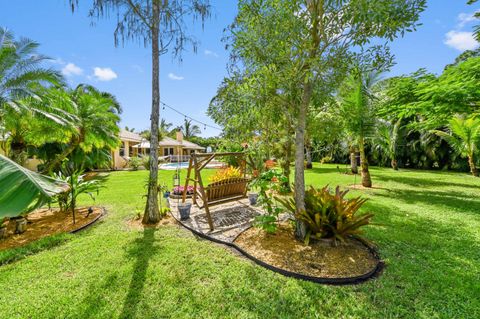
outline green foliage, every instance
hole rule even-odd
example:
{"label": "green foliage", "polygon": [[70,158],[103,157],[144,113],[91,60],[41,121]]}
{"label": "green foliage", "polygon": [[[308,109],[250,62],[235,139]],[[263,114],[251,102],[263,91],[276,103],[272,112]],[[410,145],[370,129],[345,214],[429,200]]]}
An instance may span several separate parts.
{"label": "green foliage", "polygon": [[[144,163],[144,159],[142,159],[138,157],[131,157],[128,161],[128,167],[132,168],[134,170],[138,170],[140,166]],[[148,168],[148,165],[147,166]]]}
{"label": "green foliage", "polygon": [[13,217],[28,213],[50,202],[54,196],[65,191],[69,188],[68,184],[56,179],[41,175],[22,167],[4,156],[0,155],[0,218],[5,217]]}
{"label": "green foliage", "polygon": [[349,190],[341,191],[339,186],[336,187],[334,194],[331,194],[327,185],[323,188],[316,188],[312,186],[308,189],[305,195],[305,211],[296,214],[295,203],[294,198],[284,199],[279,199],[286,209],[296,215],[297,220],[303,221],[307,228],[307,235],[304,242],[308,244],[311,239],[329,239],[344,242],[347,237],[353,235],[359,235],[361,232],[360,228],[369,224],[373,214],[368,213],[359,215],[358,211],[367,200],[359,197],[348,199],[344,199]]}
{"label": "green foliage", "polygon": [[75,211],[77,204],[77,197],[82,194],[86,194],[93,200],[95,200],[95,195],[98,195],[100,187],[100,180],[85,180],[85,176],[82,171],[74,170],[69,169],[64,166],[62,171],[54,174],[55,178],[63,181],[70,186],[69,190],[60,194],[56,197],[56,201],[59,205],[61,210],[65,212],[71,212],[73,216],[73,221],[75,224]]}
{"label": "green foliage", "polygon": [[250,188],[254,190],[258,190],[258,197],[257,201],[266,213],[255,217],[254,225],[261,228],[269,233],[275,233],[277,228],[278,216],[282,211],[282,208],[277,205],[275,195],[282,192],[284,185],[287,180],[287,178],[273,168],[262,173],[251,181]]}
{"label": "green foliage", "polygon": [[142,164],[146,170],[150,170],[150,156],[145,156],[141,158]]}

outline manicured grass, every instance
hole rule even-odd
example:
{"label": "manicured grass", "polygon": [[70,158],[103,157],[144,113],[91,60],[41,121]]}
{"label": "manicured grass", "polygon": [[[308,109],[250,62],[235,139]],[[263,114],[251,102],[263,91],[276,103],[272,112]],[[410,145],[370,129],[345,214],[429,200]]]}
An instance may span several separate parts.
{"label": "manicured grass", "polygon": [[[387,266],[381,278],[356,286],[325,286],[284,277],[257,266],[221,246],[197,239],[180,227],[164,226],[159,229],[131,230],[125,224],[125,220],[134,216],[136,211],[143,209],[146,172],[114,172],[106,179],[106,187],[97,198],[97,203],[107,207],[109,214],[101,223],[79,234],[62,244],[0,268],[0,318],[291,318],[480,318],[480,180],[461,173],[432,172],[373,168],[372,173],[375,189],[354,191],[352,195],[363,194],[371,199],[363,208],[374,212],[376,225],[368,226],[365,232],[366,237],[378,245]],[[338,173],[335,165],[316,165],[307,175],[307,182],[319,186],[352,185],[354,177]],[[169,186],[172,182],[172,172],[162,172],[161,177]],[[84,198],[82,203],[90,205],[91,201]]]}

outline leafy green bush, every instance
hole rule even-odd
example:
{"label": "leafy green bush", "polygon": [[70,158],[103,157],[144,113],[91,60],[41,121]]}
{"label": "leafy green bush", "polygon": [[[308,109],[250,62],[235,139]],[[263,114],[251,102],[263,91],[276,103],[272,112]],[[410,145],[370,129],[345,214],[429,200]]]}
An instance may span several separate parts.
{"label": "leafy green bush", "polygon": [[131,157],[128,162],[128,166],[134,170],[138,170],[140,166],[141,166],[143,162],[141,158],[137,157]]}
{"label": "leafy green bush", "polygon": [[142,164],[146,170],[150,170],[150,156],[145,156],[141,158]]}
{"label": "leafy green bush", "polygon": [[254,190],[258,190],[258,202],[266,212],[266,214],[257,216],[255,219],[254,225],[261,228],[269,233],[275,233],[277,228],[278,215],[282,212],[282,208],[277,205],[274,195],[282,191],[282,185],[286,182],[286,177],[274,169],[263,172],[250,183],[250,188]]}
{"label": "leafy green bush", "polygon": [[323,238],[330,239],[334,242],[338,240],[343,242],[350,235],[357,235],[361,233],[360,227],[369,224],[373,214],[370,213],[358,215],[357,213],[360,208],[367,200],[359,197],[348,199],[344,198],[349,190],[341,191],[337,185],[334,195],[330,193],[328,186],[318,189],[312,186],[306,191],[305,198],[305,211],[296,215],[294,198],[282,199],[278,199],[284,206],[288,210],[294,214],[297,220],[304,222],[307,228],[307,234],[304,242],[308,244],[311,238],[315,239],[319,239]]}

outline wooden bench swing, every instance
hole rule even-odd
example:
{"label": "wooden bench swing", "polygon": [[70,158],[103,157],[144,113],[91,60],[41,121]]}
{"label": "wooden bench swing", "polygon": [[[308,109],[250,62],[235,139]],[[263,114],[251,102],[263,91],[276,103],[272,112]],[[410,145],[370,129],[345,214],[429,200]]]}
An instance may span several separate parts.
{"label": "wooden bench swing", "polygon": [[[194,191],[192,198],[193,204],[197,205],[200,209],[205,208],[206,216],[211,231],[214,227],[210,212],[210,206],[238,200],[247,197],[247,185],[249,180],[246,176],[246,154],[242,152],[228,152],[226,153],[212,153],[192,154],[189,161],[189,165],[182,198],[182,202],[185,203],[189,182],[193,181]],[[226,156],[235,156],[240,161],[240,167],[243,177],[237,178],[230,178],[212,183],[205,187],[202,179],[201,172],[212,160],[218,157],[224,157]],[[197,196],[201,199],[202,205],[200,206],[197,200]],[[195,176],[191,178],[192,168]]]}

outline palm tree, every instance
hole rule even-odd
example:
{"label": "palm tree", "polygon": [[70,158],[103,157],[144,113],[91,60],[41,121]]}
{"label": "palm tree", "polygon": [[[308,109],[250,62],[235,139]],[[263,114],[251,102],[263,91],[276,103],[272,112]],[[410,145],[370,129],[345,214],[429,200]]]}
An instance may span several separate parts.
{"label": "palm tree", "polygon": [[114,149],[118,146],[119,142],[118,135],[119,132],[118,123],[120,119],[119,114],[121,109],[117,100],[111,95],[107,93],[99,91],[92,86],[80,84],[76,89],[71,92],[71,98],[76,106],[75,115],[78,119],[74,133],[66,148],[52,161],[45,166],[44,172],[50,172],[56,167],[74,151],[78,147],[86,153],[90,153],[95,148],[99,149],[103,148]]}
{"label": "palm tree", "polygon": [[201,130],[199,126],[195,124],[194,123],[193,125],[191,120],[184,119],[184,123],[183,126],[179,126],[177,129],[181,131],[186,139],[190,138],[197,135],[201,134]]}
{"label": "palm tree", "polygon": [[346,80],[339,94],[340,110],[344,118],[344,123],[347,133],[352,136],[359,150],[360,156],[362,183],[363,187],[371,187],[372,183],[365,151],[366,140],[374,136],[375,126],[375,114],[373,104],[375,97],[371,89],[378,80],[378,73],[374,72],[364,72],[357,68],[350,75]]}
{"label": "palm tree", "polygon": [[441,137],[448,142],[453,149],[461,156],[467,158],[470,169],[471,175],[478,177],[479,175],[478,171],[475,165],[475,160],[474,156],[480,142],[480,119],[473,117],[466,119],[463,117],[458,116],[451,119],[448,125],[449,133],[437,130],[433,130],[435,134]]}
{"label": "palm tree", "polygon": [[[30,105],[18,102],[28,97],[32,97],[39,98],[38,90],[46,86],[53,85],[64,85],[63,79],[60,73],[50,69],[46,69],[41,66],[49,58],[36,52],[39,44],[29,39],[23,38],[18,41],[15,40],[13,34],[4,28],[0,28],[0,124],[2,120],[2,115],[8,108],[18,112],[22,109],[28,109]],[[49,114],[41,111],[34,108],[30,108],[31,111],[37,111],[38,114],[49,116]]]}
{"label": "palm tree", "polygon": [[394,170],[398,170],[397,153],[398,149],[399,131],[401,123],[401,119],[393,124],[389,122],[382,122],[378,125],[377,130],[377,135],[375,139],[375,144],[377,148],[385,153],[391,162],[391,166]]}

